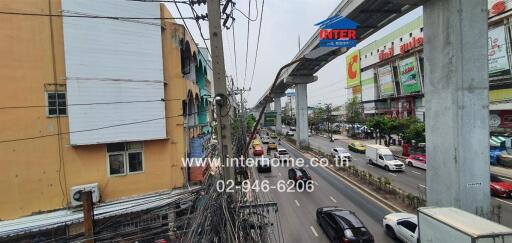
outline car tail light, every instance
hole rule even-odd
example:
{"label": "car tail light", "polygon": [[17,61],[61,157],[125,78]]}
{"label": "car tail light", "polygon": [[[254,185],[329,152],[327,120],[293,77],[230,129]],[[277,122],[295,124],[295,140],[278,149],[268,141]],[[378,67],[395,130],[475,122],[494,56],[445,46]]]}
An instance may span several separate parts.
{"label": "car tail light", "polygon": [[343,238],[341,242],[344,243],[349,243],[349,240],[347,238]]}

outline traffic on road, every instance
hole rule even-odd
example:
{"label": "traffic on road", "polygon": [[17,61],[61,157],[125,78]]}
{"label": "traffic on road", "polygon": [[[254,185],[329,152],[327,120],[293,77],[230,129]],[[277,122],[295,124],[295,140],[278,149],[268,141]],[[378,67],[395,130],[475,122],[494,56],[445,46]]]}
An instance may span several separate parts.
{"label": "traffic on road", "polygon": [[[339,177],[327,169],[320,166],[311,166],[307,164],[303,168],[294,167],[284,159],[278,166],[274,166],[268,171],[255,171],[256,181],[268,180],[270,185],[276,185],[282,180],[293,181],[297,189],[283,192],[276,189],[270,189],[267,193],[270,198],[278,203],[279,210],[280,224],[285,242],[393,242],[393,239],[388,236],[382,224],[383,217],[395,211],[372,199],[362,192],[352,187]],[[285,142],[281,142],[277,149],[273,149],[273,156],[280,158],[279,152],[291,160],[301,158],[305,160],[309,158],[306,154]],[[302,185],[306,185],[312,183],[314,190],[297,190]]]}

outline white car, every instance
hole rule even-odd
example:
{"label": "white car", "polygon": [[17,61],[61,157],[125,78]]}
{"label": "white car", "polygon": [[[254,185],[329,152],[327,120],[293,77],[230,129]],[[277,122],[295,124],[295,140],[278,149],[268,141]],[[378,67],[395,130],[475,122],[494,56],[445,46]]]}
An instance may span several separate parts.
{"label": "white car", "polygon": [[284,160],[288,160],[290,157],[290,156],[286,149],[280,148],[278,148],[274,153],[274,158],[279,159],[280,161]]}
{"label": "white car", "polygon": [[342,148],[333,148],[331,151],[331,155],[335,157],[337,159],[339,158],[340,160],[347,159],[349,161],[353,160],[352,159],[351,155],[346,149]]}
{"label": "white car", "polygon": [[287,131],[286,134],[288,136],[294,136],[294,132],[292,131]]}
{"label": "white car", "polygon": [[387,215],[383,219],[383,226],[388,236],[395,240],[398,239],[406,243],[417,243],[418,239],[418,226],[417,217],[415,214],[403,213],[392,213]]}
{"label": "white car", "polygon": [[264,144],[268,144],[270,141],[270,137],[265,135],[266,136],[262,136],[262,143]]}

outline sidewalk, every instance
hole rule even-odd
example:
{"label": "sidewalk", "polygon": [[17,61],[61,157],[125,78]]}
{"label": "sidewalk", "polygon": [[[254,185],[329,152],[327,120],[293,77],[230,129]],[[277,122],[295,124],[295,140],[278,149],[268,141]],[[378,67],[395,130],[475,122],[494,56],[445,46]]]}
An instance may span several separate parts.
{"label": "sidewalk", "polygon": [[[497,176],[506,178],[512,180],[512,169],[502,167],[498,166],[492,166],[491,164],[490,169],[491,173],[497,175]],[[353,142],[359,142],[363,144],[375,144],[375,139],[364,140],[358,139],[353,139],[341,134],[334,134],[333,137],[334,140],[339,140],[345,142],[349,144]],[[393,153],[393,154],[401,160],[405,160],[407,158],[403,156],[402,155],[402,148],[399,146],[390,146],[389,148]],[[320,134],[318,135],[324,137],[328,138],[328,135],[324,134]]]}

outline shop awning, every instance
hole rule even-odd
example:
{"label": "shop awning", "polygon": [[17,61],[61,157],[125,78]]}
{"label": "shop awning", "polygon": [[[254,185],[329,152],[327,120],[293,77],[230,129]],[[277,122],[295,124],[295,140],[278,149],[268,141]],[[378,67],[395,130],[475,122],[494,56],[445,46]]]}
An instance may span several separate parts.
{"label": "shop awning", "polygon": [[507,137],[499,136],[491,136],[490,141],[491,146],[501,146],[501,144],[505,142],[507,139]]}

